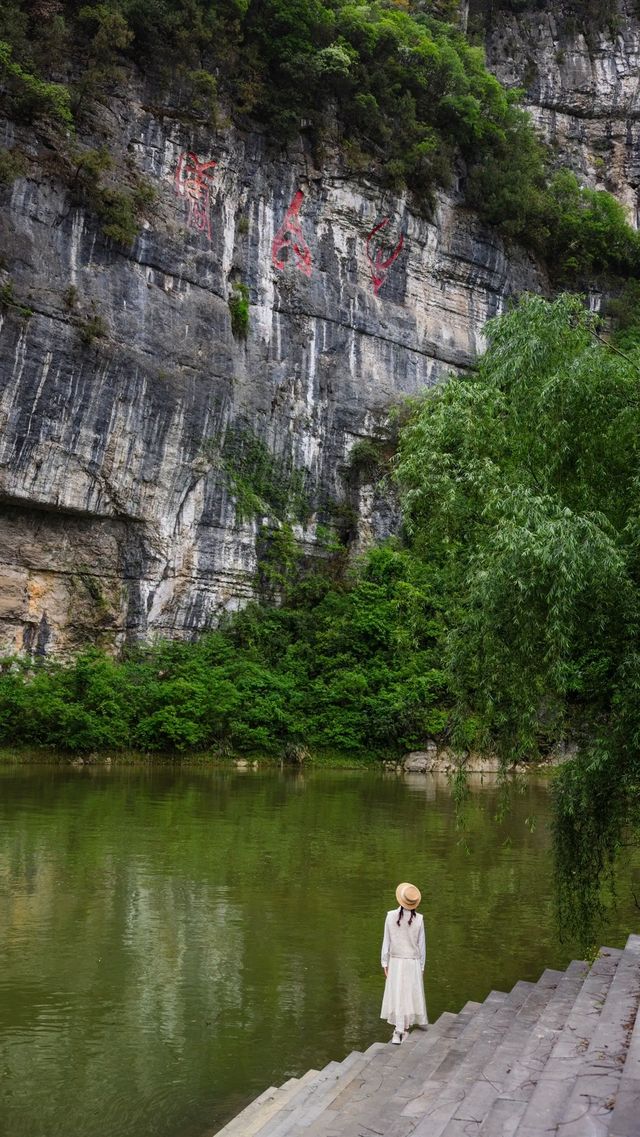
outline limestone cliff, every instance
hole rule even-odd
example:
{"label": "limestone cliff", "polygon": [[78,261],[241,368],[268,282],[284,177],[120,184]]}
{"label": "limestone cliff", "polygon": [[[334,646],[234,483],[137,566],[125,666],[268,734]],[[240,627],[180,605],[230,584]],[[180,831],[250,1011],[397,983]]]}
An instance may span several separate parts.
{"label": "limestone cliff", "polygon": [[[638,226],[638,187],[640,183],[640,24],[636,0],[618,0],[614,3],[598,5],[598,19],[588,15],[589,4],[548,4],[515,14],[502,11],[488,18],[487,59],[490,68],[507,87],[525,88],[525,104],[543,136],[550,142],[564,163],[574,169],[592,188],[608,190],[624,203],[631,223]],[[486,10],[485,0],[472,1],[472,8]]]}
{"label": "limestone cliff", "polygon": [[[405,198],[384,193],[362,174],[352,174],[336,156],[317,168],[304,150],[273,154],[262,136],[190,127],[154,109],[151,92],[128,86],[88,131],[83,144],[97,147],[107,131],[130,173],[143,175],[158,192],[153,214],[130,249],[106,239],[94,214],[72,200],[42,144],[4,123],[0,143],[27,151],[29,168],[3,192],[0,435],[0,625],[2,650],[62,654],[92,640],[115,648],[128,639],[196,634],[253,595],[264,537],[288,519],[308,553],[322,556],[339,519],[349,515],[356,542],[387,533],[395,522],[389,502],[350,467],[349,454],[361,438],[386,438],[390,408],[454,368],[469,367],[481,343],[483,323],[521,290],[545,288],[545,278],[526,253],[510,249],[463,208],[456,191],[440,200],[432,223],[412,212]],[[605,176],[591,158],[606,137],[613,156],[610,184],[632,204],[637,133],[631,77],[622,89],[614,74],[633,67],[639,28],[629,13],[614,44],[603,37],[587,67],[580,34],[558,46],[552,16],[538,13],[490,32],[491,66],[510,82],[526,64],[538,121],[593,178]],[[252,483],[252,468],[268,455],[282,498],[299,503],[290,509]],[[249,327],[232,329],[230,305],[241,299],[248,288]]]}

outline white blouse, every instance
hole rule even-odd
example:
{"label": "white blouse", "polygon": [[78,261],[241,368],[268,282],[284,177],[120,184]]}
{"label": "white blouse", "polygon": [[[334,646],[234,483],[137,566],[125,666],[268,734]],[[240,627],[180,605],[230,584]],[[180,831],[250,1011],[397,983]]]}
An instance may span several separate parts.
{"label": "white blouse", "polygon": [[383,968],[387,967],[390,957],[419,960],[423,971],[426,959],[426,945],[423,915],[416,912],[410,925],[411,911],[405,909],[399,927],[398,923],[399,907],[388,912],[385,920],[384,933],[381,956],[381,963]]}

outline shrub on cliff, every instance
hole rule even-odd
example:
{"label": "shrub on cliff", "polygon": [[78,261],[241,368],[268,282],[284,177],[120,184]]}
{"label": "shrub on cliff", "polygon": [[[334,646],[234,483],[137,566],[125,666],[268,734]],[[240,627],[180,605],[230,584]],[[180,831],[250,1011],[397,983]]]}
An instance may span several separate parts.
{"label": "shrub on cliff", "polygon": [[73,123],[70,92],[63,84],[47,81],[19,62],[15,59],[12,44],[0,39],[0,73],[5,101],[8,105],[9,112],[19,119],[30,121],[41,118],[47,118],[66,127],[71,127]]}

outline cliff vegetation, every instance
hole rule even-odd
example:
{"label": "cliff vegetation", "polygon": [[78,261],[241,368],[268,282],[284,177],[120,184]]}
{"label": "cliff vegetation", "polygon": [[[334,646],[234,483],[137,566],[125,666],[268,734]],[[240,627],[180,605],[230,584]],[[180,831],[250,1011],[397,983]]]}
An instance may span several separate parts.
{"label": "cliff vegetation", "polygon": [[[152,203],[150,186],[109,167],[109,147],[88,150],[81,141],[95,107],[122,93],[134,70],[145,81],[161,113],[216,130],[229,110],[239,127],[261,126],[279,146],[303,133],[319,164],[328,147],[338,148],[350,173],[371,173],[392,189],[409,188],[417,207],[429,212],[437,190],[458,185],[470,207],[504,234],[530,246],[560,280],[574,280],[587,274],[636,272],[639,261],[638,238],[614,197],[583,188],[571,172],[557,168],[557,160],[538,138],[519,102],[522,92],[505,90],[485,66],[483,51],[465,35],[458,22],[459,4],[453,0],[376,0],[361,5],[344,0],[141,0],[111,0],[98,4],[79,4],[61,0],[9,0],[0,13],[0,70],[3,106],[9,117],[29,122],[58,154],[60,169],[74,194],[95,210],[112,240],[128,245]],[[21,154],[4,151],[0,163],[7,176],[20,168]],[[490,18],[498,4],[482,5],[484,19]]]}

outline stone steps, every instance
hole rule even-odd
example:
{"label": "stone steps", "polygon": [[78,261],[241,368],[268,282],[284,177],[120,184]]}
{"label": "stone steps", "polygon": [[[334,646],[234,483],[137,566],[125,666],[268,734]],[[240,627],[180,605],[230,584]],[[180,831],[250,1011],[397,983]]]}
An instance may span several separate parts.
{"label": "stone steps", "polygon": [[[640,1016],[637,1012],[632,1031],[626,1058],[622,1071],[620,1082],[609,1126],[609,1137],[636,1137],[640,1127]],[[631,936],[627,946],[638,952],[640,936]]]}
{"label": "stone steps", "polygon": [[[370,1121],[374,1121],[374,1131],[385,1123],[390,1111],[395,1108],[400,1111],[413,1091],[417,1079],[430,1062],[436,1066],[464,1028],[466,1020],[462,1016],[442,1015],[435,1026],[426,1032],[416,1032],[400,1047],[385,1046],[385,1051],[394,1050],[387,1062],[382,1061],[362,1071],[360,1085],[354,1094],[346,1096],[331,1113],[319,1118],[311,1130],[307,1130],[301,1125],[295,1129],[295,1136],[303,1132],[309,1137],[322,1137],[335,1130],[346,1133],[356,1132],[361,1125],[371,1128]],[[477,1005],[473,1004],[471,1010],[467,1012],[469,1019],[475,1014]],[[398,1106],[393,1096],[394,1092],[401,1100]]]}
{"label": "stone steps", "polygon": [[503,1086],[479,1129],[480,1137],[511,1137],[533,1091],[540,1073],[543,1068],[588,972],[588,964],[574,960],[559,981],[555,991],[530,1034],[520,1054],[513,1063],[507,1075]]}
{"label": "stone steps", "polygon": [[546,970],[536,984],[518,982],[510,993],[491,992],[482,1004],[468,1003],[457,1015],[446,1013],[426,1031],[413,1031],[400,1047],[377,1042],[364,1053],[354,1052],[341,1061],[269,1089],[218,1132],[218,1137],[640,1137],[640,936],[630,936],[624,950],[603,948],[592,967],[576,960],[563,972]]}

